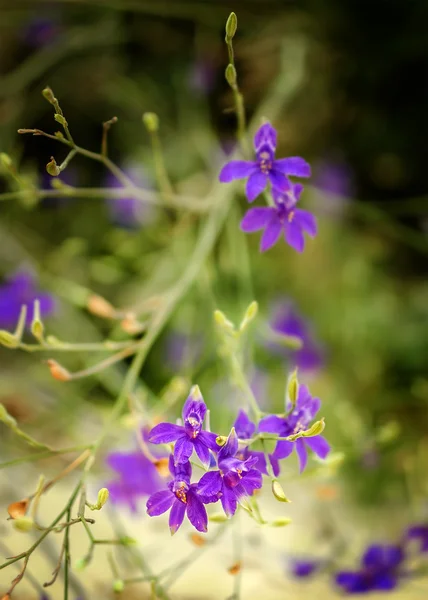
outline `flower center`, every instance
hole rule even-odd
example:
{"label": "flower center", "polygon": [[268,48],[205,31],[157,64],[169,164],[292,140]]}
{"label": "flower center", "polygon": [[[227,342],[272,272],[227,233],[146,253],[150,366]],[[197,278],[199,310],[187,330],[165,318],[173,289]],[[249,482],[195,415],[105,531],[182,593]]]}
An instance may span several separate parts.
{"label": "flower center", "polygon": [[175,492],[176,497],[182,502],[186,505],[187,501],[186,485],[184,482],[180,482],[178,489]]}
{"label": "flower center", "polygon": [[259,153],[259,163],[260,169],[262,173],[267,174],[272,168],[272,162],[270,153],[266,151],[263,151]]}

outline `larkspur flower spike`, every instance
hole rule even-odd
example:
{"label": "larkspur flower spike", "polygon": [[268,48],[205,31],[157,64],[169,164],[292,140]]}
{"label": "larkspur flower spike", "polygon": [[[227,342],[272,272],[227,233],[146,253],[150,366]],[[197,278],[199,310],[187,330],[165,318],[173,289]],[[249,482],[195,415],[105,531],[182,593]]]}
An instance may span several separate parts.
{"label": "larkspur flower spike", "polygon": [[219,177],[220,182],[227,183],[237,179],[244,179],[248,178],[246,186],[246,195],[249,202],[254,201],[256,197],[264,191],[269,181],[273,189],[285,192],[293,188],[288,176],[293,176],[307,178],[312,173],[309,165],[302,157],[292,157],[281,159],[275,159],[275,154],[277,142],[277,132],[268,122],[259,128],[254,137],[254,145],[256,156],[256,161],[232,161],[226,164],[221,171]]}

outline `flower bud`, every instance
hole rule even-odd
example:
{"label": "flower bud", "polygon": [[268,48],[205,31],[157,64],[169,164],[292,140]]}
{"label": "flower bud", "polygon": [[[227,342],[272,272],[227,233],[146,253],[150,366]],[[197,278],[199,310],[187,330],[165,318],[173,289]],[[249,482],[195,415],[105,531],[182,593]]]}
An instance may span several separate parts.
{"label": "flower bud", "polygon": [[228,83],[232,88],[236,86],[237,80],[237,75],[236,70],[233,64],[229,63],[226,68],[225,72],[225,76],[226,80]]}
{"label": "flower bud", "polygon": [[136,318],[135,314],[129,313],[125,315],[125,317],[120,323],[122,330],[131,335],[135,335],[143,332],[146,327],[145,323],[140,323]]}
{"label": "flower bud", "polygon": [[290,503],[291,501],[287,498],[281,485],[278,480],[274,479],[272,481],[272,492],[274,496],[278,501],[286,503]]}
{"label": "flower bud", "polygon": [[303,437],[311,437],[319,435],[324,431],[325,425],[324,418],[322,418],[322,419],[316,422],[307,430],[303,432],[302,433]]}
{"label": "flower bud", "polygon": [[112,305],[106,300],[100,296],[93,294],[88,297],[87,303],[87,307],[88,311],[97,316],[104,318],[114,318],[116,311]]}
{"label": "flower bud", "polygon": [[221,513],[216,513],[216,514],[209,516],[209,521],[215,523],[222,523],[228,520],[227,516],[225,514]]}
{"label": "flower bud", "polygon": [[37,340],[42,341],[44,332],[44,326],[41,320],[40,311],[40,302],[36,299],[34,302],[34,313],[33,320],[31,324],[31,331],[33,335]]}
{"label": "flower bud", "polygon": [[123,591],[125,586],[124,582],[120,579],[116,579],[113,583],[113,590],[115,593],[119,593]]}
{"label": "flower bud", "polygon": [[9,332],[5,330],[0,330],[0,345],[4,346],[5,347],[13,349],[18,347],[19,345],[19,341],[17,337]]}
{"label": "flower bud", "polygon": [[53,378],[59,381],[67,381],[71,380],[72,376],[70,372],[59,364],[58,362],[52,359],[47,360],[47,364],[50,370],[51,374]]}
{"label": "flower bud", "polygon": [[66,127],[69,125],[63,115],[56,113],[54,116],[55,121],[56,121],[64,127]]}
{"label": "flower bud", "polygon": [[105,505],[108,500],[109,496],[109,490],[106,488],[101,488],[98,493],[97,502],[96,506],[98,511],[99,510]]}
{"label": "flower bud", "polygon": [[190,391],[190,396],[191,396],[193,400],[198,401],[202,400],[202,397],[200,389],[198,385],[193,385]]}
{"label": "flower bud", "polygon": [[7,509],[9,515],[11,519],[15,520],[24,517],[27,511],[30,502],[31,501],[27,498],[20,501],[15,502],[10,504]]}
{"label": "flower bud", "polygon": [[227,20],[225,28],[226,36],[226,41],[228,42],[232,40],[237,30],[237,15],[233,12],[232,11]]}
{"label": "flower bud", "polygon": [[242,567],[242,566],[241,562],[237,562],[230,567],[228,569],[228,573],[231,575],[237,575],[240,571]]}
{"label": "flower bud", "polygon": [[284,517],[282,518],[278,518],[272,521],[270,524],[273,527],[281,527],[289,525],[292,521],[292,520],[293,519]]}
{"label": "flower bud", "polygon": [[120,544],[124,546],[130,546],[135,545],[137,544],[137,540],[133,538],[126,536],[119,538],[119,540]]}
{"label": "flower bud", "polygon": [[45,87],[47,88],[43,89],[42,94],[47,101],[51,104],[54,105],[57,101],[51,88],[49,87]]}
{"label": "flower bud", "polygon": [[12,165],[12,161],[9,155],[3,152],[1,152],[0,155],[0,165],[5,168],[7,169],[11,167]]}
{"label": "flower bud", "polygon": [[235,332],[234,324],[226,318],[226,317],[223,312],[219,310],[215,310],[214,313],[214,319],[216,323],[223,331],[234,334]]}
{"label": "flower bud", "polygon": [[146,127],[148,131],[148,132],[153,133],[157,132],[159,128],[159,120],[158,115],[152,112],[147,112],[143,114],[142,118],[143,122]]}
{"label": "flower bud", "polygon": [[217,436],[216,440],[216,444],[221,447],[225,445],[227,441],[227,436]]}
{"label": "flower bud", "polygon": [[18,531],[26,533],[32,530],[34,526],[34,522],[32,518],[24,516],[13,521],[14,528]]}
{"label": "flower bud", "polygon": [[77,571],[83,571],[87,565],[88,563],[86,558],[79,558],[81,559],[77,559],[74,563],[74,569]]}
{"label": "flower bud", "polygon": [[60,173],[61,172],[54,158],[55,157],[51,157],[51,161],[46,165],[46,170],[48,174],[54,177],[57,177]]}
{"label": "flower bud", "polygon": [[291,402],[293,409],[296,404],[297,399],[298,395],[299,385],[297,375],[297,367],[291,375],[288,381],[287,388],[287,399]]}
{"label": "flower bud", "polygon": [[252,320],[256,317],[258,310],[258,303],[254,300],[248,307],[245,313],[242,321],[240,325],[239,330],[242,331],[246,329],[246,328]]}
{"label": "flower bud", "polygon": [[201,547],[205,545],[206,544],[206,540],[199,534],[195,533],[191,533],[190,538],[192,542],[195,546]]}
{"label": "flower bud", "polygon": [[159,475],[164,478],[168,477],[170,475],[169,468],[169,459],[165,457],[159,459],[154,463],[153,463]]}

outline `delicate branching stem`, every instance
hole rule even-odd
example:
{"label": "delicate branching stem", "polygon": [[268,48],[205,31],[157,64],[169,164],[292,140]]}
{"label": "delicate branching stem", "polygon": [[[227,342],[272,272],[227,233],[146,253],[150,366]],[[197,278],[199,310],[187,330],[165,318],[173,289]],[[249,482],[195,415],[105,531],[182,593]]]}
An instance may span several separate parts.
{"label": "delicate branching stem", "polygon": [[[70,533],[70,529],[68,526],[65,531],[64,538],[64,600],[68,600],[69,592],[69,578],[70,556],[70,541],[69,537]],[[70,520],[71,512],[71,505],[67,512],[67,520]]]}
{"label": "delicate branching stem", "polygon": [[113,118],[105,122],[103,122],[103,129],[101,147],[101,154],[103,157],[107,157],[108,151],[108,147],[107,143],[108,133],[109,130],[113,124],[117,123],[118,120],[117,117],[113,117]]}
{"label": "delicate branching stem", "polygon": [[90,447],[87,444],[81,445],[55,450],[56,449],[51,449],[17,458],[0,464],[0,470],[9,467],[28,462],[38,461],[39,460],[52,457],[75,452],[89,448]]}

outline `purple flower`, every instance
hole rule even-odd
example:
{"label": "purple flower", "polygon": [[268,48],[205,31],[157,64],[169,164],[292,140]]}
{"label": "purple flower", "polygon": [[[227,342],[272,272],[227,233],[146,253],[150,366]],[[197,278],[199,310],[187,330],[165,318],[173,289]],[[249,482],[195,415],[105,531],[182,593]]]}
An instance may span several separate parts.
{"label": "purple flower", "polygon": [[367,549],[362,558],[360,571],[341,571],[335,575],[336,583],[348,594],[363,593],[369,592],[374,590],[387,591],[394,589],[398,582],[398,570],[404,558],[403,550],[398,546],[386,545],[372,545]]}
{"label": "purple flower", "polygon": [[262,486],[262,475],[254,466],[257,462],[257,458],[253,457],[243,460],[237,459],[238,447],[238,438],[233,428],[229,435],[226,444],[218,451],[218,464],[219,470],[209,472],[203,475],[198,485],[198,491],[206,503],[211,502],[215,502],[220,498],[225,513],[229,518],[235,514],[239,500],[246,496],[251,496],[255,489],[260,489]]}
{"label": "purple flower", "polygon": [[39,292],[37,288],[34,276],[28,272],[21,271],[16,273],[0,287],[0,328],[10,329],[15,327],[17,323],[22,305],[27,305],[27,317],[26,322],[27,326],[31,324],[33,317],[33,305],[35,300],[38,299],[40,303],[40,313],[42,318],[46,318],[54,312],[55,306],[55,302],[52,296],[46,293]]}
{"label": "purple flower", "polygon": [[[296,404],[291,412],[285,417],[274,415],[267,416],[260,421],[259,426],[259,432],[275,433],[282,437],[287,437],[308,429],[320,407],[320,399],[312,397],[306,385],[300,385]],[[277,459],[282,459],[288,457],[295,447],[298,456],[301,472],[305,469],[307,462],[307,446],[321,458],[325,459],[331,449],[328,443],[320,434],[312,437],[303,437],[293,441],[282,440],[277,442],[273,455]]]}
{"label": "purple flower", "polygon": [[[240,440],[247,440],[252,437],[256,429],[255,425],[249,418],[247,414],[244,410],[240,409],[240,410],[234,424],[234,428],[239,439]],[[254,468],[259,470],[263,474],[268,475],[266,459],[264,452],[251,450],[247,445],[243,448],[238,450],[236,457],[242,460],[246,460],[249,458],[256,458],[257,460],[254,465]],[[279,462],[276,457],[269,453],[269,459],[275,476],[278,476],[280,471]]]}
{"label": "purple flower", "polygon": [[315,218],[310,212],[295,208],[297,202],[303,189],[302,184],[292,184],[288,191],[283,192],[273,189],[272,194],[275,201],[275,206],[251,208],[247,211],[240,225],[242,231],[249,233],[264,229],[260,244],[260,251],[264,252],[276,244],[282,232],[285,240],[293,249],[299,252],[303,251],[305,243],[304,232],[313,237],[317,234],[317,226]]}
{"label": "purple flower", "polygon": [[216,71],[212,62],[209,58],[200,58],[194,62],[190,70],[188,78],[188,84],[190,89],[201,94],[207,95],[214,89],[216,75]]}
{"label": "purple flower", "polygon": [[320,561],[313,559],[295,559],[291,561],[290,568],[291,572],[295,577],[300,578],[308,578],[312,576],[320,567]]}
{"label": "purple flower", "polygon": [[174,331],[167,336],[164,353],[164,363],[174,372],[181,371],[192,365],[196,365],[203,351],[203,336],[191,335],[180,332]]}
{"label": "purple flower", "polygon": [[248,178],[246,186],[246,197],[251,203],[266,187],[269,180],[273,188],[284,191],[291,190],[291,184],[287,176],[309,177],[311,173],[310,166],[303,158],[293,157],[276,160],[275,155],[277,140],[276,131],[268,122],[259,128],[254,137],[254,144],[257,161],[231,161],[222,168],[219,177],[220,182],[227,183],[233,180]]}
{"label": "purple flower", "polygon": [[[150,495],[164,487],[164,482],[157,469],[155,464],[148,459],[141,451],[133,451],[131,452],[113,452],[108,455],[106,461],[109,466],[118,473],[119,478],[106,484],[106,486],[109,490],[111,499],[114,503],[128,504],[132,512],[136,512],[138,499]],[[143,431],[143,437],[147,443],[147,431]],[[167,455],[163,453],[158,455],[160,460]]]}
{"label": "purple flower", "polygon": [[280,335],[290,336],[298,338],[302,343],[302,348],[296,351],[289,350],[274,344],[269,345],[271,349],[291,356],[292,364],[303,371],[310,371],[318,369],[323,365],[323,355],[319,346],[315,341],[311,333],[310,326],[307,322],[297,311],[293,306],[291,302],[285,301],[280,301],[274,309],[272,321],[270,325],[273,331]]}
{"label": "purple flower", "polygon": [[168,483],[168,489],[157,492],[150,496],[146,505],[148,516],[158,516],[171,509],[169,520],[170,531],[172,535],[178,530],[181,525],[186,514],[192,525],[200,532],[206,532],[208,521],[206,510],[204,506],[205,499],[198,493],[198,484],[190,484],[191,470],[191,466],[189,462],[175,465],[172,459],[170,461],[170,469],[174,479]]}
{"label": "purple flower", "polygon": [[201,430],[207,409],[202,397],[198,386],[194,386],[191,391],[184,405],[182,414],[184,426],[167,423],[160,423],[151,430],[149,437],[149,441],[156,444],[162,444],[175,442],[174,451],[174,460],[176,465],[186,463],[190,458],[194,449],[203,464],[208,465],[210,461],[210,450],[217,451],[219,447],[216,443],[216,434]]}
{"label": "purple flower", "polygon": [[[152,207],[148,204],[131,196],[125,196],[120,198],[110,199],[108,203],[109,210],[112,221],[120,227],[127,229],[132,229],[149,222],[153,215]],[[148,181],[140,164],[130,163],[122,169],[137,187],[149,189]],[[113,174],[109,173],[106,178],[106,185],[110,188],[122,188],[123,186]]]}
{"label": "purple flower", "polygon": [[428,551],[428,524],[417,524],[419,525],[414,525],[408,528],[406,534],[406,541],[416,541],[419,545],[419,550],[424,553]]}
{"label": "purple flower", "polygon": [[41,15],[30,20],[24,29],[23,34],[24,39],[27,44],[34,47],[40,47],[47,46],[57,40],[62,32],[62,26],[60,25],[58,17],[53,17],[49,15]]}

